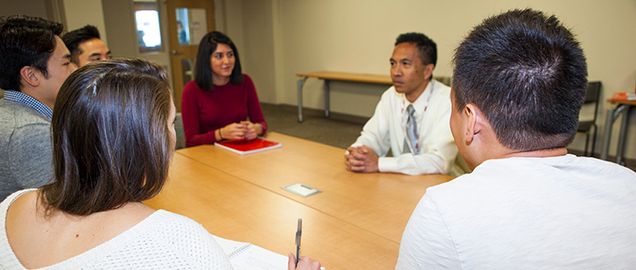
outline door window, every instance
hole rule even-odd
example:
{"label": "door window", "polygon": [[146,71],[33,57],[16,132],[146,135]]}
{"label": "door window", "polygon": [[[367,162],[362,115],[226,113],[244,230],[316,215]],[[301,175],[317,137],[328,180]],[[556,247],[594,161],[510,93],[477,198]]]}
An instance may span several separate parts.
{"label": "door window", "polygon": [[162,41],[160,25],[158,5],[156,1],[135,1],[134,4],[137,40],[140,53],[158,51],[162,51]]}

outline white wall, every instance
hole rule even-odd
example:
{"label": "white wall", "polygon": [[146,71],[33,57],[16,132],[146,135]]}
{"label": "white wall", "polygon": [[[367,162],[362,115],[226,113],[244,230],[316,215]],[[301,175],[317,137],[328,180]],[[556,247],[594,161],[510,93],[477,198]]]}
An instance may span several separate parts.
{"label": "white wall", "polygon": [[65,25],[65,31],[71,31],[82,27],[88,24],[96,26],[100,32],[101,39],[108,43],[108,39],[104,19],[104,13],[102,7],[102,0],[63,0],[64,11],[66,20]]}
{"label": "white wall", "polygon": [[[273,103],[279,103],[277,96],[277,91],[278,87],[276,84],[277,77],[275,64],[279,63],[278,58],[275,52],[274,40],[274,12],[275,2],[271,1],[253,0],[215,0],[215,22],[217,26],[215,30],[221,31],[228,35],[235,43],[239,51],[243,72],[249,74],[256,83],[259,99],[264,102]],[[249,18],[249,24],[243,24],[244,18]]]}
{"label": "white wall", "polygon": [[0,16],[23,15],[33,16],[45,18],[52,19],[49,15],[47,3],[45,0],[22,0],[18,1],[6,0],[0,0]]}
{"label": "white wall", "polygon": [[[320,70],[343,71],[388,74],[388,62],[395,37],[401,32],[416,31],[426,33],[438,43],[438,62],[435,75],[450,76],[452,72],[451,59],[454,49],[471,28],[487,17],[509,9],[531,7],[559,17],[577,36],[587,56],[590,80],[603,81],[603,100],[617,92],[633,89],[636,81],[635,51],[636,37],[636,0],[597,1],[593,0],[527,0],[505,1],[493,0],[471,1],[450,0],[445,1],[405,0],[383,1],[343,0],[215,0],[218,9],[217,25],[235,41],[240,51],[244,70],[253,77],[262,101],[296,105],[296,73]],[[346,83],[332,83],[332,111],[361,116],[370,116],[384,86]],[[105,24],[112,23],[112,19],[103,17],[101,0],[64,0],[68,30],[90,23],[103,30]],[[306,107],[322,108],[322,81],[308,80],[305,86],[304,103]],[[627,158],[636,158],[636,113],[632,112],[630,124],[632,130],[628,137]],[[613,105],[602,103],[599,116],[602,131],[606,110]],[[615,126],[610,154],[614,154],[618,130]],[[582,135],[572,144],[575,149],[583,149]],[[600,131],[596,151],[600,151],[602,133]],[[110,0],[106,3],[123,2],[127,0]],[[590,110],[584,110],[584,116],[589,118]]]}
{"label": "white wall", "polygon": [[[502,1],[496,0],[470,1],[451,0],[446,1],[397,0],[393,1],[337,0],[265,0],[261,1],[241,0],[224,1],[232,13],[226,13],[225,24],[227,31],[240,47],[245,68],[253,77],[274,77],[276,103],[296,105],[296,72],[325,70],[388,74],[388,59],[392,51],[394,39],[400,32],[415,31],[426,33],[438,43],[438,62],[435,75],[450,76],[452,72],[451,59],[454,48],[469,31],[486,17],[514,8],[530,7],[555,15],[576,34],[587,56],[590,80],[602,80],[604,88],[604,99],[621,90],[633,89],[636,80],[635,51],[636,1],[630,0],[599,1],[591,0],[533,0]],[[360,84],[336,83],[332,86],[332,111],[369,117],[384,87]],[[310,79],[305,86],[304,103],[306,107],[322,108],[322,82]],[[270,48],[255,49],[245,50],[243,42],[259,42],[274,43],[274,73],[270,72],[271,64],[256,62],[257,57],[252,54],[271,54]],[[636,131],[632,131],[628,139],[627,157],[636,159]],[[253,27],[272,28],[272,35],[268,36],[248,30]],[[248,16],[256,10],[272,14],[272,21],[262,20],[262,16]],[[604,122],[606,109],[611,107],[607,102],[601,105],[600,122]],[[574,142],[573,148],[583,149],[582,136]],[[272,10],[263,8],[263,1],[272,3]],[[632,114],[631,125],[635,130],[636,118]],[[260,93],[264,101],[273,99]],[[602,147],[597,143],[596,152]],[[255,81],[258,88],[261,81]]]}
{"label": "white wall", "polygon": [[[244,40],[244,23],[243,4],[243,0],[218,0],[223,2],[224,14],[225,18],[223,23],[224,27],[223,31],[233,40],[238,49],[241,54],[245,51],[244,48],[245,43]],[[241,59],[243,65],[245,66],[249,61],[246,59]],[[215,22],[219,20],[215,18]],[[245,58],[242,54],[241,58]],[[249,18],[244,19],[249,21]]]}
{"label": "white wall", "polygon": [[243,13],[245,17],[249,18],[252,23],[244,25],[244,41],[242,54],[241,58],[246,60],[246,67],[243,71],[251,75],[254,81],[258,81],[258,94],[261,101],[272,103],[277,103],[277,94],[275,82],[276,77],[275,70],[275,60],[273,22],[273,4],[271,1],[253,0],[244,0],[245,4],[243,8]]}

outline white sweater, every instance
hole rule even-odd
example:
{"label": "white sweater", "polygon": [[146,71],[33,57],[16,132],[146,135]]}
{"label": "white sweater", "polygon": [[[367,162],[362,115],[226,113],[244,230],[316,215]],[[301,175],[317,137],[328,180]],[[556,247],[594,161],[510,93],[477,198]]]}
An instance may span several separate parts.
{"label": "white sweater", "polygon": [[[163,210],[158,210],[131,228],[117,236],[81,254],[50,266],[43,269],[232,269],[226,256],[210,234],[199,224],[189,218]],[[9,244],[6,232],[6,215],[9,205],[22,194],[31,190],[27,189],[15,193],[6,198],[0,205],[0,219],[2,223],[0,230],[0,269],[24,269],[23,265],[19,262]]]}

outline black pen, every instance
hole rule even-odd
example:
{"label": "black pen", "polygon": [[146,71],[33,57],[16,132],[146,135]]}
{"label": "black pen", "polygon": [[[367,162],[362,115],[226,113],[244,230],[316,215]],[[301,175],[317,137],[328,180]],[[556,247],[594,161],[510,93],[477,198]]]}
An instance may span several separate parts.
{"label": "black pen", "polygon": [[296,268],[300,258],[299,255],[301,239],[302,231],[302,220],[300,217],[298,220],[296,235],[295,239],[296,243]]}

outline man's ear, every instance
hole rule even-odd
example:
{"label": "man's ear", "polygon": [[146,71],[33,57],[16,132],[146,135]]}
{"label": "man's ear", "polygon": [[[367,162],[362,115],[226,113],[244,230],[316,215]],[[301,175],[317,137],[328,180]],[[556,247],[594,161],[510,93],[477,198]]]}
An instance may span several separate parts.
{"label": "man's ear", "polygon": [[464,115],[465,122],[466,120],[464,133],[465,139],[465,143],[468,145],[472,143],[476,136],[478,136],[482,128],[481,123],[483,119],[481,119],[482,115],[478,107],[471,103],[466,105],[462,111]]}
{"label": "man's ear", "polygon": [[[424,78],[429,78],[432,74],[435,67],[435,65],[433,64],[426,64],[424,70]],[[432,80],[432,76],[430,79]]]}
{"label": "man's ear", "polygon": [[20,73],[21,83],[28,84],[31,88],[39,86],[40,82],[40,80],[41,72],[31,66],[25,66],[20,69],[19,75]]}

